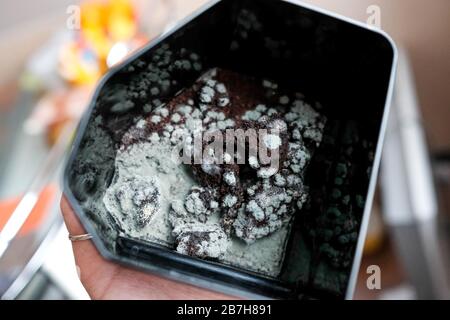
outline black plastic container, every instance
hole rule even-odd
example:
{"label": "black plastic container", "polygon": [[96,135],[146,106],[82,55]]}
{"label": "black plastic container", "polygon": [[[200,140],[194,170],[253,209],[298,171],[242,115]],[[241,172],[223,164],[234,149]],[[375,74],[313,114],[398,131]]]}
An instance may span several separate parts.
{"label": "black plastic container", "polygon": [[[255,297],[286,298],[351,298],[359,265],[374,189],[391,91],[396,58],[396,50],[391,40],[384,34],[360,24],[293,2],[269,0],[230,0],[226,1],[214,1],[189,18],[174,30],[151,43],[108,73],[96,90],[89,109],[81,123],[65,172],[64,190],[73,208],[88,232],[94,235],[93,241],[103,256],[114,261],[133,266],[170,278],[235,295]],[[110,169],[101,171],[98,167],[80,167],[80,153],[86,146],[86,130],[100,113],[107,120],[106,129],[114,142],[131,126],[135,118],[146,113],[151,105],[158,105],[168,100],[185,87],[189,87],[201,74],[212,67],[220,67],[257,77],[273,79],[284,86],[304,93],[306,97],[321,103],[328,119],[323,143],[312,160],[307,176],[311,189],[312,202],[295,221],[288,243],[281,276],[275,279],[218,263],[181,255],[170,249],[136,239],[119,236],[119,227],[116,231],[94,213],[83,210],[81,203],[104,193],[114,172],[114,143],[101,161]],[[138,83],[141,94],[134,95],[132,104],[124,110],[114,110],[114,93],[143,73],[151,62],[158,66],[158,72],[169,74],[169,82],[162,83],[160,78],[150,79],[146,84]],[[332,195],[340,163],[345,160],[351,173],[343,183],[348,199],[336,205]],[[326,234],[340,234],[339,224],[351,222],[353,233],[346,238],[332,239]],[[194,55],[197,62],[189,68],[167,68],[176,64],[182,65],[184,57]],[[340,223],[329,218],[335,207],[346,217]],[[159,86],[158,94],[149,99],[147,92],[153,86]],[[80,172],[91,170],[91,179],[87,182]],[[169,56],[162,54],[167,48],[173,53]]]}

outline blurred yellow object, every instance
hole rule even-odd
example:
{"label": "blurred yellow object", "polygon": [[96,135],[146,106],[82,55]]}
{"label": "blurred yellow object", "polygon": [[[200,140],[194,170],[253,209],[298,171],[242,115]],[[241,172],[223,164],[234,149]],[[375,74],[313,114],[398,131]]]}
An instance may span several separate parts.
{"label": "blurred yellow object", "polygon": [[93,0],[89,1],[84,1],[81,5],[81,31],[75,35],[74,40],[63,47],[60,56],[60,73],[65,80],[74,85],[79,85],[92,84],[98,81],[101,76],[108,70],[107,59],[112,47],[119,42],[130,42],[137,36],[138,28],[137,17],[131,0]]}
{"label": "blurred yellow object", "polygon": [[61,48],[60,55],[59,71],[62,77],[69,82],[75,85],[93,84],[100,78],[103,73],[99,66],[97,57],[93,51],[81,46],[77,43],[72,42],[65,45]]}
{"label": "blurred yellow object", "polygon": [[364,255],[371,255],[377,253],[381,248],[383,244],[385,234],[384,230],[384,226],[379,206],[375,201],[374,204],[370,218],[367,235],[364,248]]}
{"label": "blurred yellow object", "polygon": [[383,239],[382,237],[374,236],[368,236],[366,239],[365,245],[364,248],[364,254],[367,255],[372,255],[376,253],[381,247],[383,243]]}
{"label": "blurred yellow object", "polygon": [[91,28],[89,29],[84,29],[83,34],[86,46],[92,49],[98,58],[100,63],[105,60],[106,57],[113,43],[105,33],[103,29],[97,28]]}
{"label": "blurred yellow object", "polygon": [[115,42],[120,41],[124,41],[129,39],[137,32],[137,27],[133,20],[119,17],[115,18],[110,16],[109,26],[108,30],[109,30],[111,37]]}
{"label": "blurred yellow object", "polygon": [[125,41],[130,39],[137,33],[137,24],[133,6],[131,0],[111,0],[105,1],[95,0],[84,2],[81,6],[81,26],[82,34],[88,43],[93,48],[100,59],[104,62],[109,51],[113,44],[118,41]]}
{"label": "blurred yellow object", "polygon": [[121,41],[125,41],[131,39],[137,32],[137,21],[135,13],[131,1],[127,0],[111,0],[109,3],[108,10],[109,12],[107,20],[107,28],[111,39],[115,42]]}
{"label": "blurred yellow object", "polygon": [[107,20],[107,12],[105,9],[105,5],[110,1],[93,0],[89,1],[84,1],[81,5],[81,26],[82,30],[101,28],[104,26]]}

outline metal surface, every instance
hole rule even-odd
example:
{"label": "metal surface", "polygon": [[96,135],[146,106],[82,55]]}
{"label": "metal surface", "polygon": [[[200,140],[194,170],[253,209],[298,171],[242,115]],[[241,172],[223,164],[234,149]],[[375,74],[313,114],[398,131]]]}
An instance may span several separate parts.
{"label": "metal surface", "polygon": [[384,217],[409,279],[416,290],[418,299],[442,299],[449,298],[444,264],[439,243],[438,216],[438,206],[431,165],[428,154],[427,146],[418,104],[413,77],[406,52],[400,51],[397,82],[391,115],[389,122],[382,162],[381,177],[381,186]]}
{"label": "metal surface", "polygon": [[[49,152],[43,141],[43,136],[30,136],[23,131],[23,117],[15,119],[18,120],[10,126],[15,129],[16,134],[11,135],[11,148],[3,150],[8,156],[8,171],[3,175],[2,187],[3,195],[19,194],[25,189],[24,193],[17,206],[0,232],[0,274],[1,278],[0,298],[5,299],[14,299],[26,285],[45,261],[45,256],[55,236],[54,229],[62,226],[62,219],[58,212],[59,202],[56,196],[52,208],[44,216],[37,229],[26,235],[19,236],[19,232],[31,213],[38,200],[39,194],[45,186],[53,183],[60,174],[69,141],[73,131],[73,126],[67,127],[54,147]],[[21,110],[32,110],[28,107],[32,104],[30,95],[22,94],[16,109]]]}
{"label": "metal surface", "polygon": [[0,260],[13,240],[16,236],[31,213],[38,200],[39,194],[48,183],[52,180],[63,163],[68,143],[73,131],[74,124],[68,124],[65,128],[58,139],[57,143],[53,146],[50,152],[46,158],[39,171],[26,191],[16,208],[11,215],[0,232]]}
{"label": "metal surface", "polygon": [[46,258],[46,255],[56,236],[62,225],[62,218],[59,214],[58,216],[56,216],[52,225],[50,229],[34,254],[14,281],[5,292],[1,296],[1,300],[9,300],[16,299],[28,284],[35,274],[41,267]]}

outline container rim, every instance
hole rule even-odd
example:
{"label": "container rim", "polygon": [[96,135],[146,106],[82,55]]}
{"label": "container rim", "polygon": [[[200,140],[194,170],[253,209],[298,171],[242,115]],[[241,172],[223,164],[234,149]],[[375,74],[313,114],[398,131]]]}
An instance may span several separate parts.
{"label": "container rim", "polygon": [[[305,2],[301,0],[280,0],[324,15],[372,32],[382,36],[389,44],[393,54],[389,82],[384,107],[370,179],[358,237],[347,287],[344,297],[347,300],[352,299],[356,285],[362,257],[364,244],[367,232],[376,184],[381,158],[382,149],[386,131],[388,118],[390,111],[398,59],[398,49],[393,39],[384,31],[359,21]],[[86,214],[77,201],[69,186],[70,167],[75,159],[76,152],[79,148],[83,135],[79,133],[84,133],[100,92],[108,80],[119,71],[123,66],[136,59],[145,52],[154,47],[209,9],[223,0],[211,0],[182,19],[168,31],[163,33],[129,56],[125,60],[111,68],[99,81],[90,99],[89,105],[81,118],[76,131],[76,136],[69,151],[64,168],[63,177],[63,192],[74,212],[79,217],[80,222],[88,233],[95,234],[97,233],[92,224],[87,222]],[[131,259],[119,259],[108,250],[101,239],[93,236],[92,240],[99,253],[106,259],[122,264],[126,261],[132,263]],[[203,287],[216,287],[226,293],[237,294],[243,291],[232,288],[226,288],[217,284],[208,283]],[[176,280],[180,278],[175,272],[166,272],[166,277]],[[199,286],[191,280],[186,282]],[[253,293],[252,297],[262,297]],[[153,268],[144,268],[148,270]]]}

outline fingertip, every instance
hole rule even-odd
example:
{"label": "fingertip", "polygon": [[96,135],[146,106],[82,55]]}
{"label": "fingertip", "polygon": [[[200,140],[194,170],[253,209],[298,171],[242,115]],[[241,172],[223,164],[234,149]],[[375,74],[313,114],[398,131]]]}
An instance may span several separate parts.
{"label": "fingertip", "polygon": [[74,212],[65,195],[63,194],[61,198],[60,204],[61,212],[67,228],[70,234],[76,235],[77,234],[81,234],[85,233],[85,230],[78,219]]}

